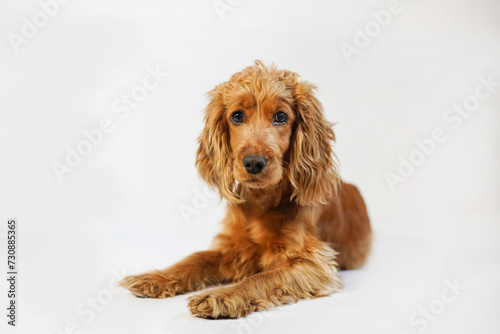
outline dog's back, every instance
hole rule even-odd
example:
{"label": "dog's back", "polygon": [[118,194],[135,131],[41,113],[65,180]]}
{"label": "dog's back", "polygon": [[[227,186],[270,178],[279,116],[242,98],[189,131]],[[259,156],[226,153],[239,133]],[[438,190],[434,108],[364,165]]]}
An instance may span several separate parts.
{"label": "dog's back", "polygon": [[354,185],[346,183],[341,183],[337,190],[337,195],[331,200],[330,204],[319,207],[321,211],[317,224],[320,240],[328,242],[338,253],[337,258],[338,266],[344,269],[353,269],[358,268],[365,263],[371,248],[372,235],[369,218],[365,204],[359,191]]}

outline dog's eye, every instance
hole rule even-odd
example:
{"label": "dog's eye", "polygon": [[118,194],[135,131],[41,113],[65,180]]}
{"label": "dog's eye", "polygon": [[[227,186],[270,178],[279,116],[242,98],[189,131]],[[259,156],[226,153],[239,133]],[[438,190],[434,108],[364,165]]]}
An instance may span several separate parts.
{"label": "dog's eye", "polygon": [[230,118],[232,123],[236,125],[243,123],[244,119],[244,113],[241,111],[237,111],[232,114]]}
{"label": "dog's eye", "polygon": [[288,117],[284,112],[277,112],[274,116],[273,120],[273,124],[283,124],[287,121]]}

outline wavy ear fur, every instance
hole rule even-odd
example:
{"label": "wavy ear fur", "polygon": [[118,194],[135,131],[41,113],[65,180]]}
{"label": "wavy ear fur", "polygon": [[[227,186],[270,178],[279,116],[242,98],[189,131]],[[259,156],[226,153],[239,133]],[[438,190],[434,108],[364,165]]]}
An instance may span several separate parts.
{"label": "wavy ear fur", "polygon": [[205,121],[205,125],[199,138],[199,147],[197,152],[196,163],[199,174],[208,185],[218,190],[220,194],[230,202],[237,203],[242,201],[235,193],[236,183],[232,171],[233,156],[229,141],[229,130],[224,119],[225,105],[222,98],[221,87],[219,85],[207,94],[211,100],[206,108]]}
{"label": "wavy ear fur", "polygon": [[326,203],[327,199],[336,192],[337,185],[339,181],[336,158],[332,150],[331,143],[336,140],[332,128],[333,124],[328,122],[323,115],[322,105],[314,95],[315,86],[309,83],[294,80],[295,84],[292,87],[295,101],[296,121],[294,132],[291,139],[291,145],[289,153],[289,177],[294,190],[292,197],[299,205],[312,205]]}

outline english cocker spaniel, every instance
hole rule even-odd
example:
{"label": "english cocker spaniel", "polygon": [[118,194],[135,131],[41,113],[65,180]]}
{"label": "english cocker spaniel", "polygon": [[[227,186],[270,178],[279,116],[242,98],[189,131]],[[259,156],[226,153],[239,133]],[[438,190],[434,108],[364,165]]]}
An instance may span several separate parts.
{"label": "english cocker spaniel", "polygon": [[[163,298],[198,290],[213,285],[217,287],[190,297],[188,306],[193,315],[204,318],[235,318],[245,316],[252,312],[295,302],[300,299],[326,296],[341,289],[343,284],[337,268],[351,269],[360,267],[366,260],[371,248],[371,227],[363,199],[355,186],[342,182],[337,174],[336,158],[330,147],[335,138],[331,123],[326,120],[320,103],[314,95],[315,86],[303,80],[294,72],[265,66],[260,60],[208,92],[210,101],[206,110],[205,125],[199,140],[196,164],[202,178],[229,202],[222,232],[216,237],[210,250],[198,252],[165,269],[125,278],[120,283],[138,297]],[[236,283],[225,287],[219,283]]]}

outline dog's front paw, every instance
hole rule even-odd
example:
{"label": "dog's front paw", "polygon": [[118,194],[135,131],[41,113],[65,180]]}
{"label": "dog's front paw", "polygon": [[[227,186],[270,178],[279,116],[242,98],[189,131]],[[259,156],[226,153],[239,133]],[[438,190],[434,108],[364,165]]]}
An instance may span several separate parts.
{"label": "dog's front paw", "polygon": [[245,300],[233,292],[231,288],[219,288],[197,295],[193,296],[189,298],[188,306],[192,314],[198,317],[209,319],[228,318],[236,318],[246,316],[253,310],[251,306],[246,304]]}
{"label": "dog's front paw", "polygon": [[174,296],[175,294],[179,292],[177,282],[177,280],[164,276],[160,273],[148,273],[140,275],[126,277],[120,281],[120,286],[129,289],[135,296],[145,298],[165,298]]}

